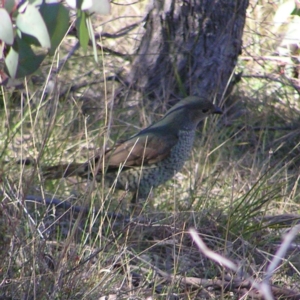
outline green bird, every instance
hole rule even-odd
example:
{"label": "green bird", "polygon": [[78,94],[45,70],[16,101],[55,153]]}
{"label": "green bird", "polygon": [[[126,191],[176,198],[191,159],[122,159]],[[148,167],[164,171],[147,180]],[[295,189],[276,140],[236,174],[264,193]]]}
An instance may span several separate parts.
{"label": "green bird", "polygon": [[189,158],[193,145],[196,128],[200,121],[204,119],[211,114],[222,114],[222,110],[211,102],[200,97],[190,96],[179,102],[166,112],[163,118],[124,141],[118,142],[104,153],[84,163],[73,163],[47,167],[42,170],[45,179],[55,179],[72,176],[78,176],[84,178],[90,178],[95,177],[97,181],[102,181],[104,171],[105,182],[111,185],[114,184],[117,189],[130,191],[134,193],[132,200],[133,203],[140,199],[146,199],[152,189],[162,184],[173,177],[177,172],[181,170],[185,162]]}

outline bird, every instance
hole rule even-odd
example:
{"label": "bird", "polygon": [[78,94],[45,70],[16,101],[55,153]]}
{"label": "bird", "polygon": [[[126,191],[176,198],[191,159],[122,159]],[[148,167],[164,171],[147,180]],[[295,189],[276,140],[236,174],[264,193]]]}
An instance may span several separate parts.
{"label": "bird", "polygon": [[45,167],[41,173],[45,179],[57,179],[65,177],[76,176],[83,178],[95,178],[97,182],[105,178],[105,182],[110,185],[115,184],[116,189],[134,192],[130,203],[136,203],[141,199],[147,199],[151,190],[172,178],[175,174],[181,170],[185,162],[189,157],[192,150],[196,129],[199,123],[211,114],[222,114],[222,110],[211,102],[205,98],[196,96],[188,96],[180,101],[168,110],[164,116],[158,121],[124,141],[116,142],[112,148],[108,149],[102,154],[98,155],[84,163],[71,163]]}

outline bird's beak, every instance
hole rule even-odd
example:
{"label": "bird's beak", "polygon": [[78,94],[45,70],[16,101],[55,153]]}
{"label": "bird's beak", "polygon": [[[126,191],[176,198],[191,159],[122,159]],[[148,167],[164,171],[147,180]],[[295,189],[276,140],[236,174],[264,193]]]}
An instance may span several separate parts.
{"label": "bird's beak", "polygon": [[216,114],[223,114],[223,111],[221,110],[222,109],[217,106],[215,106],[214,109],[215,110],[211,113]]}

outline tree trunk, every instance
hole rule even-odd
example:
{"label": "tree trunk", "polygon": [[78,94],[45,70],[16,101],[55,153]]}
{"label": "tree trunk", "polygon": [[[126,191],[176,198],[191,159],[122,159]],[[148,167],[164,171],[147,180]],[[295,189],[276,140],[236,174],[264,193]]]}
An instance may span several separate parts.
{"label": "tree trunk", "polygon": [[237,61],[237,57],[241,53],[242,37],[248,3],[248,0],[185,0],[153,0],[152,5],[149,9],[145,22],[145,31],[129,76],[130,83],[139,89],[150,98],[169,100],[171,98],[179,98],[189,95],[200,95],[211,98],[216,97],[218,103],[222,98],[223,94],[227,87]]}

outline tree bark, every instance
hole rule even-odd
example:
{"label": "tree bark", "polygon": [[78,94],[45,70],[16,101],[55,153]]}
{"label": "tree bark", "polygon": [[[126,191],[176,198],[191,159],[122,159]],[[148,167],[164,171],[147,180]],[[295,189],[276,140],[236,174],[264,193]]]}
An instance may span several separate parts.
{"label": "tree bark", "polygon": [[168,100],[172,98],[181,98],[187,95],[199,95],[205,97],[216,98],[219,103],[229,82],[242,47],[242,35],[245,22],[248,0],[159,0],[153,0],[145,21],[145,31],[133,62],[129,80],[131,84],[139,89],[150,98]]}

